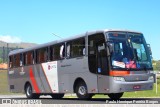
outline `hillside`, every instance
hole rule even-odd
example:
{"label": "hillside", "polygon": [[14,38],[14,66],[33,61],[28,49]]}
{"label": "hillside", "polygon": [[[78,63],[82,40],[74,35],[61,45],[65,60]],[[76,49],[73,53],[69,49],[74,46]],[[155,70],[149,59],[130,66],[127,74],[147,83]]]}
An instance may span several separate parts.
{"label": "hillside", "polygon": [[25,48],[31,47],[36,45],[38,44],[32,43],[27,43],[23,42],[19,43],[8,43],[8,47],[7,48],[7,43],[2,41],[0,41],[0,63],[6,63],[7,62],[8,54],[9,52],[15,49],[24,48]]}
{"label": "hillside", "polygon": [[[8,43],[8,47],[11,48],[26,48],[31,47],[36,45],[38,44],[32,43],[28,43],[23,42],[19,43]],[[0,47],[7,47],[7,43],[2,41],[0,41]]]}

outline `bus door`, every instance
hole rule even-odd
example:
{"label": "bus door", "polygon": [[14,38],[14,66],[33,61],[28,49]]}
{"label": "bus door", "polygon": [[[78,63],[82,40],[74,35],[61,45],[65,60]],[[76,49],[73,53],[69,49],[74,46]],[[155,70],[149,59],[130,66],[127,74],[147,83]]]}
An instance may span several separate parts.
{"label": "bus door", "polygon": [[107,52],[105,48],[105,43],[101,42],[99,42],[96,47],[97,47],[96,52],[97,50],[96,54],[97,52],[96,56],[97,68],[97,79],[98,79],[97,81],[98,85],[98,89],[99,93],[106,93],[108,91],[109,87],[109,78],[107,78],[109,74],[108,60],[107,56]]}
{"label": "bus door", "polygon": [[100,33],[99,34],[89,35],[88,38],[88,58],[89,68],[90,72],[94,73],[96,75],[97,79],[97,86],[99,93],[104,93],[108,86],[109,82],[107,76],[108,78],[109,72],[108,63],[107,52],[105,48],[105,39],[104,34]]}

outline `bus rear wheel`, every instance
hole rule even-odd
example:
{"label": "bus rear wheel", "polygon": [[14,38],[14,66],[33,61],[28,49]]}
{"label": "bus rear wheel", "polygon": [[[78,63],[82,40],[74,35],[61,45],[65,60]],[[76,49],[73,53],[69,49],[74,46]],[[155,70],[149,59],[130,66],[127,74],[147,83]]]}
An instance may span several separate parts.
{"label": "bus rear wheel", "polygon": [[112,93],[107,95],[110,97],[110,99],[114,100],[118,100],[123,96],[123,92],[121,93]]}
{"label": "bus rear wheel", "polygon": [[87,88],[87,84],[86,86],[85,82],[79,82],[76,87],[75,91],[78,98],[81,99],[91,99],[92,98],[92,94],[89,94]]}
{"label": "bus rear wheel", "polygon": [[51,94],[51,97],[54,99],[60,99],[64,97],[64,96],[63,92],[62,94]]}
{"label": "bus rear wheel", "polygon": [[27,84],[25,88],[25,93],[28,99],[37,99],[41,96],[38,94],[34,94],[32,90],[32,86],[29,84]]}

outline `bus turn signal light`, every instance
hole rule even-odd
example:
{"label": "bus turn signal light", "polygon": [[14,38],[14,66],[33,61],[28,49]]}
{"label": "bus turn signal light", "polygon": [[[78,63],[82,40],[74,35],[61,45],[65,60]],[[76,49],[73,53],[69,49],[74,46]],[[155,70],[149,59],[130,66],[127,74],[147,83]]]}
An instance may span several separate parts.
{"label": "bus turn signal light", "polygon": [[130,71],[110,71],[109,75],[110,73],[110,76],[129,76],[130,75]]}

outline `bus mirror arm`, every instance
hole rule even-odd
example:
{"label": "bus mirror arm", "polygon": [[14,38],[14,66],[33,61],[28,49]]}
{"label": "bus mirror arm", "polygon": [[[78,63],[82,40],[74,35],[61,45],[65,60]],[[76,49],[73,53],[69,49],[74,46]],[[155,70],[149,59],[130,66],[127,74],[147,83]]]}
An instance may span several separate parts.
{"label": "bus mirror arm", "polygon": [[149,51],[149,54],[152,55],[152,53],[151,49],[150,44],[147,44],[147,47]]}
{"label": "bus mirror arm", "polygon": [[107,44],[109,51],[110,56],[113,52],[114,54],[114,43],[110,42],[107,42]]}

